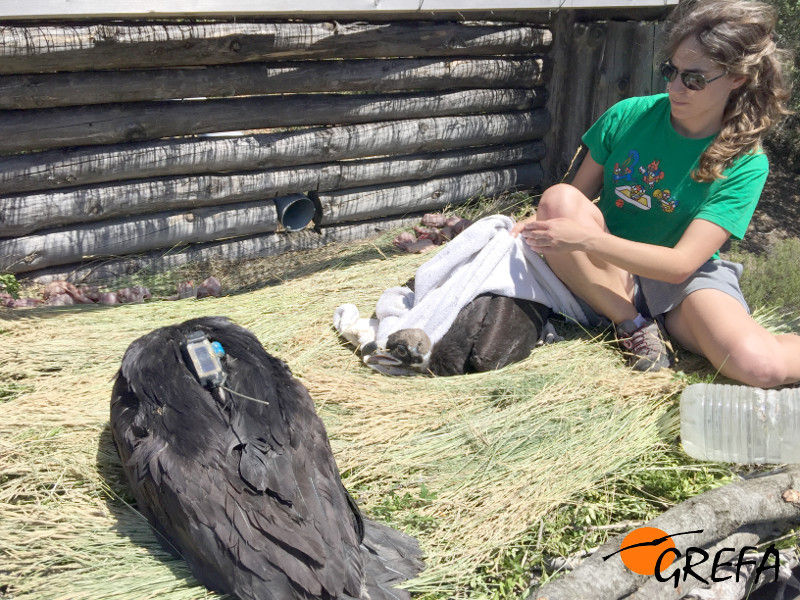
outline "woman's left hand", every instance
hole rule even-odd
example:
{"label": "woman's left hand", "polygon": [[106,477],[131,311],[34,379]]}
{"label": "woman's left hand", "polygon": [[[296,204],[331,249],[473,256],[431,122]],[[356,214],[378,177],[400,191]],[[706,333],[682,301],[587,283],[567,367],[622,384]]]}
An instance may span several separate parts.
{"label": "woman's left hand", "polygon": [[586,250],[586,245],[591,236],[590,232],[574,220],[563,218],[555,218],[544,221],[534,221],[526,224],[524,228],[520,233],[524,240],[535,252],[544,254],[558,252]]}

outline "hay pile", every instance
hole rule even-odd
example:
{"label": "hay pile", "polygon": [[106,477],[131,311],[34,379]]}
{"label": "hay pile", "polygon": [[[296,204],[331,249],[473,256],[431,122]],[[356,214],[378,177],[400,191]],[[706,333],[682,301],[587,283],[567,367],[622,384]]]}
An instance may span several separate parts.
{"label": "hay pile", "polygon": [[428,256],[391,254],[388,235],[376,244],[368,242],[343,250],[321,271],[253,291],[222,298],[108,307],[86,306],[0,314],[0,578],[0,597],[48,599],[185,600],[213,596],[197,585],[181,561],[163,552],[150,528],[129,506],[119,461],[110,439],[108,416],[112,379],[129,342],[155,328],[201,315],[225,315],[254,332],[270,352],[284,359],[309,389],[326,424],[345,484],[371,516],[385,519],[419,537],[427,555],[428,570],[410,587],[438,598],[468,595],[470,578],[549,511],[657,444],[666,402],[681,384],[669,375],[639,375],[628,371],[617,352],[585,337],[538,349],[528,361],[494,373],[451,378],[389,378],[366,369],[330,326],[335,306],[350,301],[369,314],[383,289],[403,283]]}

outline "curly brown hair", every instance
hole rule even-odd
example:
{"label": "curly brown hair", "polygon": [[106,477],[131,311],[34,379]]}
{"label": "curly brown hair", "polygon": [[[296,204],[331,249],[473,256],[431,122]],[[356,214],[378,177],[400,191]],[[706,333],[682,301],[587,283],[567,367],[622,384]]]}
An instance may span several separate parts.
{"label": "curly brown hair", "polygon": [[723,115],[722,127],[714,140],[700,157],[698,166],[691,175],[696,181],[709,182],[723,177],[723,172],[737,157],[759,150],[764,136],[771,126],[784,115],[790,114],[786,104],[791,95],[782,65],[790,58],[790,53],[777,47],[775,40],[776,11],[768,4],[753,0],[698,0],[681,4],[674,12],[666,51],[671,57],[685,39],[693,37],[709,58],[725,68],[731,77],[745,77],[745,83],[732,91]]}

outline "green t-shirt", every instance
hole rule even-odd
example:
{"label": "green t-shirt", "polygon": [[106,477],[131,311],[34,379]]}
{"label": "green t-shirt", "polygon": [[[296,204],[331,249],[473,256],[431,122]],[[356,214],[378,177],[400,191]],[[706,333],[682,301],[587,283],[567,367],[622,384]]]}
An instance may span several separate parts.
{"label": "green t-shirt", "polygon": [[699,157],[714,138],[692,139],[681,136],[672,126],[670,118],[670,104],[666,93],[651,96],[630,98],[619,102],[602,115],[583,137],[593,159],[604,166],[604,185],[598,205],[612,234],[635,241],[670,247],[675,246],[693,219],[703,219],[721,226],[738,240],[745,234],[770,169],[766,155],[760,151],[739,157],[723,174],[724,178],[708,183],[698,183],[691,178],[691,173],[697,166]]}

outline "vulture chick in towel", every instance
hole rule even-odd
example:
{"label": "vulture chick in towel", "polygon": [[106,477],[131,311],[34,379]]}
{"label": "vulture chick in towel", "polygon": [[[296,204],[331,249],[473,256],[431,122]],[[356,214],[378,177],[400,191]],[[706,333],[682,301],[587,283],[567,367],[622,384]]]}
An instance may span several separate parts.
{"label": "vulture chick in towel", "polygon": [[478,296],[461,309],[445,335],[433,345],[423,329],[402,329],[389,335],[385,349],[369,348],[364,349],[367,364],[379,371],[392,375],[405,375],[419,372],[445,376],[498,369],[526,358],[540,341],[552,310],[540,303],[488,293]]}
{"label": "vulture chick in towel", "polygon": [[232,594],[241,600],[344,599],[409,599],[409,593],[391,586],[415,575],[423,568],[416,539],[362,518],[356,504],[343,487],[324,427],[306,390],[283,362],[268,354],[253,334],[222,317],[206,317],[159,329],[134,341],[126,351],[114,386],[111,404],[111,431],[138,508],[159,533],[166,548],[184,558],[196,578],[211,590]]}

